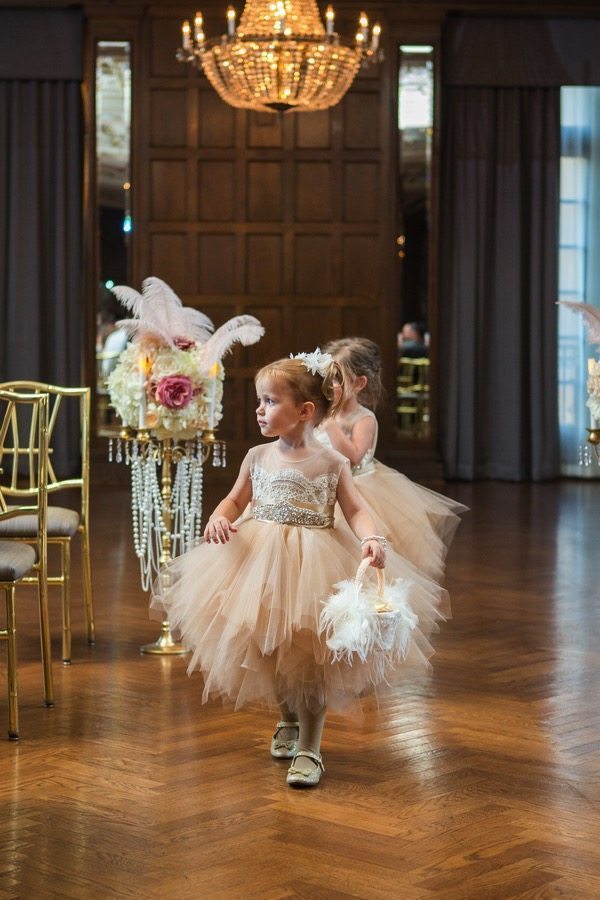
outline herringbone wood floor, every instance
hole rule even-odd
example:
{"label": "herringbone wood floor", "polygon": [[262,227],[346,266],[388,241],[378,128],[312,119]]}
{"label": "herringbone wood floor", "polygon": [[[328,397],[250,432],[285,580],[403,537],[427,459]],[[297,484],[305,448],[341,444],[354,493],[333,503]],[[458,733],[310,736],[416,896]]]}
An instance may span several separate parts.
{"label": "herringbone wood floor", "polygon": [[[473,508],[457,535],[447,570],[455,617],[439,634],[433,674],[410,681],[379,711],[367,706],[364,722],[330,718],[323,743],[327,774],[317,790],[296,793],[284,785],[286,764],[271,760],[267,748],[274,717],[264,712],[233,713],[216,705],[201,706],[199,678],[187,679],[183,659],[141,656],[137,648],[158,635],[148,618],[131,545],[127,491],[100,486],[94,493],[93,543],[98,643],[90,649],[85,643],[78,573],[75,577],[73,666],[55,665],[57,707],[48,711],[41,707],[41,678],[33,594],[21,590],[19,607],[21,742],[0,741],[2,857],[0,867],[0,898],[209,898],[213,900],[324,900],[439,897],[444,900],[600,898],[600,718],[598,699],[600,628],[598,528],[600,485],[567,483],[530,486],[488,483],[450,486],[447,491]],[[60,653],[57,609],[53,613],[56,659]]]}

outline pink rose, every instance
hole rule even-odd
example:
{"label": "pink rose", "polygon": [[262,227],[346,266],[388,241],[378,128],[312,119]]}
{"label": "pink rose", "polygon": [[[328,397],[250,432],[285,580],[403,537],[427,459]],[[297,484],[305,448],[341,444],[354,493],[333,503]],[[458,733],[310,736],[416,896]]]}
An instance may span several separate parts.
{"label": "pink rose", "polygon": [[189,377],[182,375],[170,375],[162,378],[158,383],[156,387],[155,394],[156,399],[163,405],[171,409],[179,410],[187,406],[193,397],[194,392],[192,383]]}
{"label": "pink rose", "polygon": [[183,337],[174,337],[174,343],[177,348],[184,351],[188,350],[192,350],[196,348],[196,344],[193,340]]}

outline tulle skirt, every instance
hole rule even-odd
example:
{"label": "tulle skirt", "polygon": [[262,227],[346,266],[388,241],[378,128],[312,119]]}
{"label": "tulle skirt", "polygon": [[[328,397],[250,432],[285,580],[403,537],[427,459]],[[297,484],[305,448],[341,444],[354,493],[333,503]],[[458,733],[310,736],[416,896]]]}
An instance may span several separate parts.
{"label": "tulle skirt", "polygon": [[382,671],[368,661],[335,662],[318,624],[325,599],[333,592],[335,583],[354,577],[360,558],[360,545],[352,533],[340,528],[321,529],[259,521],[247,516],[238,522],[238,531],[227,544],[200,543],[196,548],[170,562],[156,582],[151,607],[162,615],[166,611],[172,631],[191,652],[188,671],[200,670],[204,679],[203,699],[220,698],[238,708],[259,703],[273,708],[285,702],[292,711],[304,704],[314,710],[326,704],[330,710],[349,710],[364,693],[383,689],[404,676],[406,668],[427,668],[432,649],[428,637],[449,614],[448,594],[439,584],[393,550],[388,553],[386,579],[405,578],[410,582],[409,603],[418,620],[403,665]]}
{"label": "tulle skirt", "polygon": [[[389,540],[395,551],[421,571],[437,581],[443,577],[446,556],[460,521],[460,514],[466,511],[467,507],[439,493],[415,483],[394,469],[374,460],[371,469],[354,477],[354,483],[363,501],[369,510],[382,534]],[[342,514],[336,515],[336,525],[345,526]]]}

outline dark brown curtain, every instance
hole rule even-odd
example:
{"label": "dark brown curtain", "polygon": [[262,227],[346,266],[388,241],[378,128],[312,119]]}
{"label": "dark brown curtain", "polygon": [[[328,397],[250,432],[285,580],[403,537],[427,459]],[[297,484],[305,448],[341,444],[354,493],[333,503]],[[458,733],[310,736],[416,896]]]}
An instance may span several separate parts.
{"label": "dark brown curtain", "polygon": [[454,15],[446,23],[443,48],[442,195],[440,263],[440,447],[448,478],[469,479],[544,480],[559,475],[557,372],[558,227],[560,147],[560,85],[596,83],[600,76],[600,19],[470,16]]}
{"label": "dark brown curtain", "polygon": [[447,478],[474,479],[543,480],[559,474],[557,395],[557,341],[556,324],[560,134],[560,97],[558,88],[449,87],[444,97],[442,226],[440,309],[441,387],[441,448]]}
{"label": "dark brown curtain", "polygon": [[[41,380],[65,386],[81,384],[82,328],[84,312],[82,293],[82,157],[83,137],[81,87],[82,16],[78,11],[38,11],[1,10],[0,15],[0,381],[19,379]],[[68,470],[77,454],[78,423],[75,418],[55,449],[59,469]]]}

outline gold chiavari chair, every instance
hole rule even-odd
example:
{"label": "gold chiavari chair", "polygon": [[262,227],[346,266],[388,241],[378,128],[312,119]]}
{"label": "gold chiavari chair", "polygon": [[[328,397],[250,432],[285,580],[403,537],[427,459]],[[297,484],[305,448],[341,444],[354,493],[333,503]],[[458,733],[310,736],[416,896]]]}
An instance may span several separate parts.
{"label": "gold chiavari chair", "polygon": [[107,383],[108,376],[121,355],[122,350],[98,350],[96,356],[96,433],[101,435],[112,436],[120,431],[121,426],[116,417],[110,403],[110,398]]}
{"label": "gold chiavari chair", "polygon": [[[71,541],[79,533],[81,537],[84,600],[86,617],[88,643],[94,644],[95,636],[90,554],[89,511],[89,459],[90,389],[86,387],[68,388],[31,381],[14,381],[0,385],[0,390],[24,392],[46,392],[49,396],[48,454],[48,496],[60,491],[75,489],[80,493],[79,511],[48,503],[48,545],[58,545],[60,549],[60,575],[48,575],[48,585],[59,585],[62,590],[62,656],[64,664],[69,664],[71,659],[70,589],[71,569]],[[77,403],[80,428],[80,442],[81,462],[78,474],[68,478],[58,478],[52,463],[53,455],[53,439],[68,403]],[[35,536],[24,527],[0,523],[0,538],[10,538],[25,541],[31,541]]]}
{"label": "gold chiavari chair", "polygon": [[397,411],[400,430],[408,430],[417,435],[426,435],[429,424],[429,378],[430,360],[425,357],[420,358],[400,357],[399,362],[397,384]]}
{"label": "gold chiavari chair", "polygon": [[[19,726],[15,592],[17,584],[22,583],[31,571],[36,571],[36,582],[38,587],[40,630],[45,702],[46,706],[54,706],[47,587],[47,461],[48,395],[37,393],[22,394],[0,391],[0,525],[26,522],[36,529],[34,545],[0,539],[0,586],[4,589],[6,602],[6,628],[0,631],[0,639],[7,643],[8,655],[8,736],[15,741],[19,736]],[[9,505],[6,500],[7,495],[13,498],[17,492],[21,500],[20,505]],[[24,434],[27,438],[25,445],[20,444]]]}

